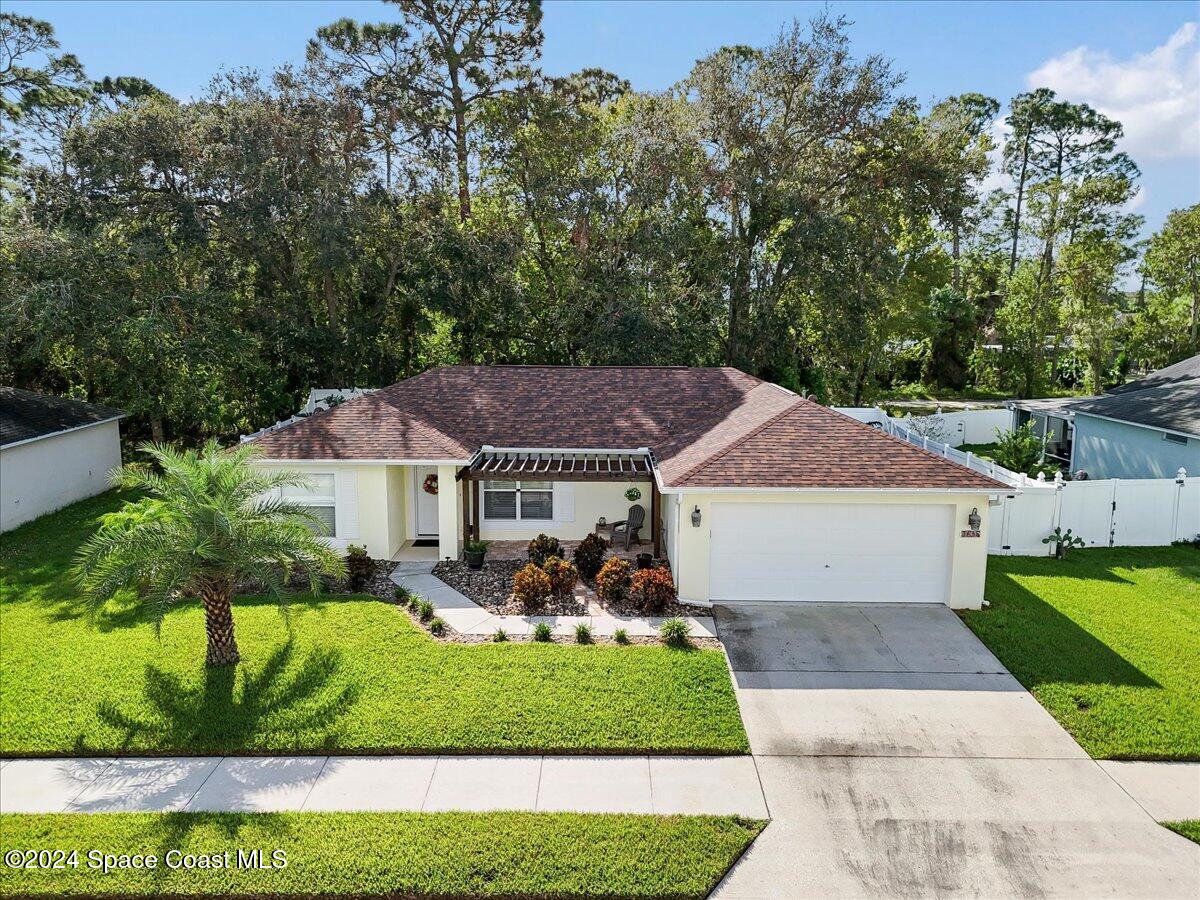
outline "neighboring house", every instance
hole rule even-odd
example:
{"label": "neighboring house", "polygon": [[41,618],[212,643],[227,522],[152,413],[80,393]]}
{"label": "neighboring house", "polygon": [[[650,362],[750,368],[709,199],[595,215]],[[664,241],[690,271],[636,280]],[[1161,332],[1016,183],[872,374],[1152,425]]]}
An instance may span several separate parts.
{"label": "neighboring house", "polygon": [[121,464],[119,420],[126,415],[123,411],[96,404],[0,386],[0,532],[10,530],[25,522],[107,489],[109,472]]}
{"label": "neighboring house", "polygon": [[1047,434],[1047,455],[1065,464],[1072,473],[1086,472],[1089,478],[1121,478],[1130,479],[1174,477],[1181,467],[1192,475],[1200,474],[1200,354],[1095,397],[1052,400],[1014,401],[1011,405],[1017,412],[1017,425],[1032,418],[1038,434]]}
{"label": "neighboring house", "polygon": [[524,541],[541,532],[576,540],[595,529],[599,518],[624,519],[630,506],[625,491],[637,487],[647,523],[641,535],[671,562],[682,598],[691,601],[926,601],[978,608],[983,597],[989,504],[1011,488],[778,387],[730,368],[455,366],[433,370],[253,438],[265,465],[298,469],[312,475],[311,488],[294,492],[329,525],[333,545],[363,544],[374,557],[388,558],[414,542],[436,543],[439,556],[457,558],[465,535]]}

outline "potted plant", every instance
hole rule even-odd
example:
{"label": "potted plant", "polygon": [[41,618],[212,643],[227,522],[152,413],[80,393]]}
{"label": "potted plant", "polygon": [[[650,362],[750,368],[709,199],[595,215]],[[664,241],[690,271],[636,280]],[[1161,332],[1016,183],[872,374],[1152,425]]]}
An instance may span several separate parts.
{"label": "potted plant", "polygon": [[476,570],[482,569],[489,544],[489,541],[468,539],[464,543],[464,554],[465,560],[469,568]]}

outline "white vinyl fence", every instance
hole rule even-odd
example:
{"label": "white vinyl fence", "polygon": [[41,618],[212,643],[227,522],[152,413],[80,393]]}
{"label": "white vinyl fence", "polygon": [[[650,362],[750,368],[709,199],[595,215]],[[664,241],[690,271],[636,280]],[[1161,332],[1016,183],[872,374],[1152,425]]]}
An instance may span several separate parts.
{"label": "white vinyl fence", "polygon": [[[957,462],[1016,489],[1012,494],[1002,494],[999,504],[991,508],[988,537],[988,553],[1000,555],[1050,555],[1054,548],[1041,542],[1058,527],[1083,539],[1088,547],[1137,546],[1162,546],[1200,536],[1200,477],[1189,477],[1182,468],[1174,478],[1079,480],[1064,482],[1060,474],[1052,481],[1031,478],[909,430],[905,420],[892,419],[876,408],[841,408],[842,412],[934,453]],[[975,410],[953,414],[961,417],[996,412],[990,410]]]}
{"label": "white vinyl fence", "polygon": [[1161,546],[1200,535],[1200,477],[1189,477],[1182,469],[1175,478],[1126,480],[1114,479],[1079,481],[1029,482],[1018,495],[1005,497],[992,511],[988,539],[988,553],[1004,555],[1048,555],[1052,548],[1041,541],[1057,527],[1083,539],[1088,547],[1139,546]]}

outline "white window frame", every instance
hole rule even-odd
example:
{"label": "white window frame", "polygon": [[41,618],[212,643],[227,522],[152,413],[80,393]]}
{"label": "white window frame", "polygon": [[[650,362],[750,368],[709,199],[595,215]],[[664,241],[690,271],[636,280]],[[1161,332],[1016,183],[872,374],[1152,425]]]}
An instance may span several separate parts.
{"label": "white window frame", "polygon": [[[549,486],[523,489],[521,481],[507,481],[485,480],[481,486],[482,521],[491,524],[519,524],[524,522],[543,523],[552,523],[558,521],[555,517],[556,508],[554,482],[541,479],[534,479]],[[550,494],[550,517],[526,517],[522,515],[522,502],[521,495],[523,490]],[[491,517],[487,515],[487,493],[514,493],[514,517]],[[512,487],[489,487],[490,484],[512,485]]]}
{"label": "white window frame", "polygon": [[[284,498],[297,505],[305,508],[312,507],[328,508],[332,510],[332,527],[322,537],[335,540],[338,536],[337,493],[337,475],[333,472],[304,471],[302,474],[307,478],[315,480],[319,475],[330,478],[331,494],[310,493],[300,496],[283,494]],[[284,490],[297,490],[297,486],[290,486]]]}

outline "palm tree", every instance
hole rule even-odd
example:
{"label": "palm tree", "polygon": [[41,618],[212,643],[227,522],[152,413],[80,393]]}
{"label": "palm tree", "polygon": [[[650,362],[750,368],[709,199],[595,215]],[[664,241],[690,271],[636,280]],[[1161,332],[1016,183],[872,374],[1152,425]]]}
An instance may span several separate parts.
{"label": "palm tree", "polygon": [[104,517],[100,528],[78,550],[74,575],[88,602],[99,607],[123,589],[134,589],[142,601],[153,605],[158,625],[173,604],[198,596],[205,611],[207,642],[206,665],[229,666],[239,662],[231,605],[237,584],[250,578],[266,586],[269,592],[279,597],[293,573],[305,574],[314,593],[321,589],[320,575],[343,577],[345,564],[319,537],[321,522],[302,507],[281,497],[279,487],[307,485],[306,478],[298,472],[270,471],[250,464],[255,450],[245,446],[223,451],[214,440],[199,449],[181,450],[158,444],[143,444],[138,448],[158,465],[130,464],[112,472],[113,484],[145,492],[143,497]]}

